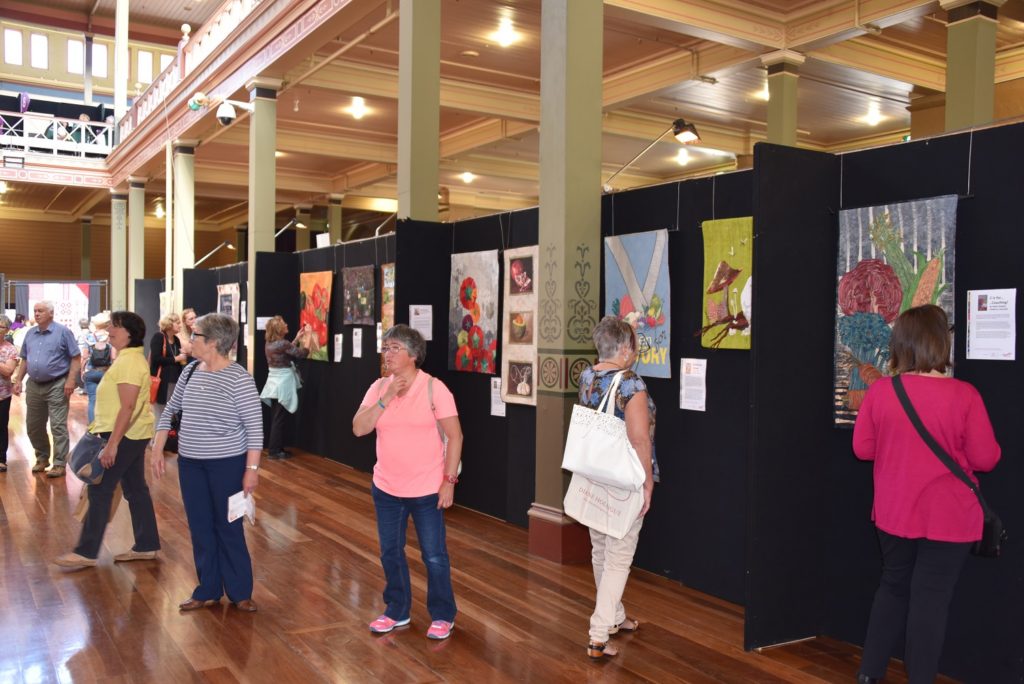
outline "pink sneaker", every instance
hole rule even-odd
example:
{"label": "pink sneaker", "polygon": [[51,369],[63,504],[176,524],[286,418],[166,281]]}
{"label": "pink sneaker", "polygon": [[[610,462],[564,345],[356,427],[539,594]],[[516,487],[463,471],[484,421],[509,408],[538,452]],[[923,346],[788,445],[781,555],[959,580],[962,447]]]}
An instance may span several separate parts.
{"label": "pink sneaker", "polygon": [[443,640],[449,637],[454,627],[454,622],[450,622],[439,620],[437,620],[432,622],[428,630],[427,635],[428,638],[436,640]]}
{"label": "pink sneaker", "polygon": [[396,628],[410,624],[410,617],[403,620],[394,620],[385,615],[381,615],[369,624],[369,629],[372,633],[381,634],[390,632]]}

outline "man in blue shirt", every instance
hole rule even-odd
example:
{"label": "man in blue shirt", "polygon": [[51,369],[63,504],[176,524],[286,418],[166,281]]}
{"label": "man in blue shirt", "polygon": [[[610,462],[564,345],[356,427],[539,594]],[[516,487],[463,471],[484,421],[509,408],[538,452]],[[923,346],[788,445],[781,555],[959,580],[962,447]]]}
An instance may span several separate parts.
{"label": "man in blue shirt", "polygon": [[76,380],[79,376],[81,353],[74,335],[69,329],[53,320],[54,310],[52,302],[40,301],[34,305],[34,314],[37,325],[26,334],[20,352],[21,362],[12,380],[14,394],[22,394],[22,380],[26,374],[28,378],[25,389],[26,417],[27,432],[36,454],[36,462],[31,472],[43,472],[49,464],[51,449],[47,429],[48,419],[53,438],[54,464],[46,476],[55,478],[64,476],[66,460],[69,452],[68,419],[69,399],[76,386]]}

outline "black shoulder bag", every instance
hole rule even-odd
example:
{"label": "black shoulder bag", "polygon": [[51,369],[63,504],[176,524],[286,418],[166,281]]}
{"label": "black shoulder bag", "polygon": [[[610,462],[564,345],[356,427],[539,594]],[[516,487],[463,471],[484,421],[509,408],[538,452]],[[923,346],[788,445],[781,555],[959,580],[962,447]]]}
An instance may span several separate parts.
{"label": "black shoulder bag", "polygon": [[900,376],[894,376],[893,386],[897,396],[910,420],[924,441],[946,467],[959,479],[967,485],[976,496],[982,509],[984,518],[982,538],[974,543],[971,549],[973,555],[984,557],[998,557],[1001,553],[1001,546],[1007,539],[1007,534],[999,517],[987,503],[977,486],[926,429],[907,395]]}
{"label": "black shoulder bag", "polygon": [[[173,440],[173,444],[174,448],[165,448],[166,451],[170,451],[177,452],[177,440],[183,415],[183,404],[181,409],[173,414],[170,421],[171,426],[168,432],[168,441]],[[200,362],[195,360],[185,368],[178,383],[186,386],[196,368]],[[181,394],[184,399],[184,387]]]}

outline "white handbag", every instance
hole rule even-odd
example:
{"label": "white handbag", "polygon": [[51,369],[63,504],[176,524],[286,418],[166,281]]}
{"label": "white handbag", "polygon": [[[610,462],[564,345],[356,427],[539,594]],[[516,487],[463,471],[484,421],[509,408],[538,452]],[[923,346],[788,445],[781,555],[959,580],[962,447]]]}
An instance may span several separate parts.
{"label": "white handbag", "polygon": [[563,502],[564,513],[589,528],[620,540],[627,534],[638,517],[644,502],[643,491],[613,487],[594,482],[577,473],[573,475]]}
{"label": "white handbag", "polygon": [[578,404],[574,405],[563,456],[562,468],[585,477],[595,482],[616,487],[640,491],[647,477],[635,451],[628,439],[625,422],[614,414],[615,403],[614,399],[623,375],[621,371],[616,374],[600,404],[596,410]]}

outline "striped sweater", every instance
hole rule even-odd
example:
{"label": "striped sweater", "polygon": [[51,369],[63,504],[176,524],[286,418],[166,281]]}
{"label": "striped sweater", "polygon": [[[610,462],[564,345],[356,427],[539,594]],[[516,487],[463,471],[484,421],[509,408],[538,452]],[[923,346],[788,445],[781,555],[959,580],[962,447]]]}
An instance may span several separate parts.
{"label": "striped sweater", "polygon": [[198,459],[213,459],[237,456],[249,450],[261,450],[263,443],[263,431],[260,399],[253,379],[243,367],[235,362],[217,372],[196,369],[184,383],[187,371],[183,372],[157,426],[157,430],[168,430],[171,425],[171,417],[184,407],[179,435],[179,456]]}

